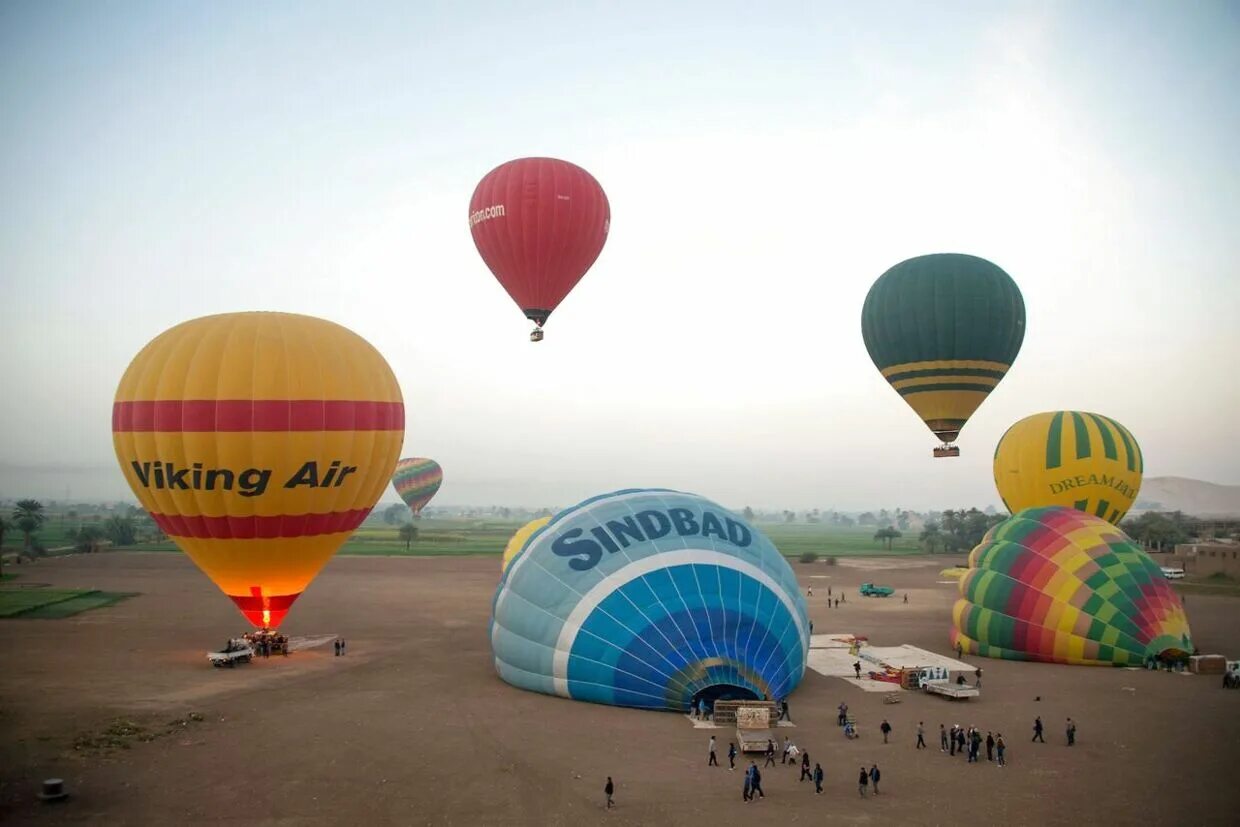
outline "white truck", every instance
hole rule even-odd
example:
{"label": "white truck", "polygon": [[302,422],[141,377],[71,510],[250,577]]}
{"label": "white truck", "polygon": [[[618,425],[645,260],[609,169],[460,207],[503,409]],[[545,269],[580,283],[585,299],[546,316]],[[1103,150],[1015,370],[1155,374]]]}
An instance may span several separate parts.
{"label": "white truck", "polygon": [[918,685],[922,690],[932,694],[938,694],[954,700],[959,699],[966,699],[980,696],[980,688],[964,681],[963,674],[953,678],[948,669],[941,667],[930,667],[921,669],[918,678]]}
{"label": "white truck", "polygon": [[223,650],[208,653],[207,657],[214,667],[234,667],[238,663],[249,663],[254,655],[254,651],[247,641],[236,639],[232,639]]}

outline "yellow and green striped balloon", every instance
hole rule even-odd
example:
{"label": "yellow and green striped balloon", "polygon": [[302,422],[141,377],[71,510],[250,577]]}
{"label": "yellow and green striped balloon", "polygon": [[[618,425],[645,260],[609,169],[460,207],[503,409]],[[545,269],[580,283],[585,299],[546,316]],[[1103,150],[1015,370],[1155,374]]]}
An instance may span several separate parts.
{"label": "yellow and green striped balloon", "polygon": [[1011,277],[995,264],[969,254],[933,254],[909,259],[890,268],[871,286],[862,311],[862,332],[866,347],[881,374],[943,443],[954,442],[964,424],[1008,372],[1022,345],[1025,328],[1025,309],[1021,292]]}
{"label": "yellow and green striped balloon", "polygon": [[997,490],[1012,514],[1027,508],[1059,505],[1089,513],[1118,525],[1132,506],[1139,492],[1143,473],[1143,457],[1138,443],[1128,429],[1110,417],[1082,411],[1052,411],[1032,415],[1013,424],[999,441],[994,458],[994,476]]}

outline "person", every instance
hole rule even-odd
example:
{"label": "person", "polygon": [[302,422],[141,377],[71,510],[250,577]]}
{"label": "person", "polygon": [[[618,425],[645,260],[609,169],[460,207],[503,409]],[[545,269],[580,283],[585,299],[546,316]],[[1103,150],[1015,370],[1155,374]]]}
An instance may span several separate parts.
{"label": "person", "polygon": [[832,595],[832,588],[829,584],[828,589],[828,597],[830,598]]}
{"label": "person", "polygon": [[879,770],[875,764],[873,764],[869,772],[869,777],[871,781],[875,795],[879,794],[879,788],[878,786],[881,775]]}
{"label": "person", "polygon": [[812,779],[810,768],[810,760],[807,752],[803,753],[801,765],[801,772],[799,781],[805,781],[807,778]]}
{"label": "person", "polygon": [[908,604],[908,595],[906,592],[903,597],[903,602],[904,604]]}
{"label": "person", "polygon": [[751,761],[751,765],[747,767],[744,775],[743,790],[743,800],[747,803],[752,799],[752,772],[754,768],[754,765]]}
{"label": "person", "polygon": [[781,721],[786,720],[791,722],[787,700],[785,697],[780,704],[780,714],[778,720]]}
{"label": "person", "polygon": [[855,724],[850,721],[845,724],[844,731],[846,738],[851,739],[855,739],[857,735]]}
{"label": "person", "polygon": [[785,739],[783,749],[783,754],[781,760],[781,764],[788,762],[790,750],[792,749],[792,744],[789,736],[785,736]]}
{"label": "person", "polygon": [[995,744],[995,740],[991,732],[988,731],[988,734],[985,742],[986,744],[987,758],[988,762],[993,761],[993,755]]}
{"label": "person", "polygon": [[822,794],[822,786],[824,774],[820,764],[816,763],[813,775],[813,779],[815,784],[815,788],[816,794]]}
{"label": "person", "polygon": [[869,777],[866,769],[863,765],[860,770],[860,773],[858,781],[859,787],[859,793],[861,797],[865,796],[866,791],[869,781]]}
{"label": "person", "polygon": [[343,657],[346,653],[346,640],[342,638],[340,640],[340,648],[341,654]]}
{"label": "person", "polygon": [[768,739],[768,744],[766,752],[766,760],[764,766],[773,766],[775,762],[774,761],[775,747],[774,742],[770,739]]}
{"label": "person", "polygon": [[837,597],[834,601],[834,608],[839,608],[839,605],[840,601]]}
{"label": "person", "polygon": [[997,763],[1000,768],[1006,766],[1005,757],[1005,751],[1006,747],[1001,732],[996,739],[996,751]]}
{"label": "person", "polygon": [[728,753],[729,762],[731,771],[735,771],[735,758],[737,754],[737,749],[734,742],[730,742]]}
{"label": "person", "polygon": [[888,743],[888,736],[892,729],[892,727],[886,719],[883,720],[880,726],[880,730],[883,735],[883,740],[884,744]]}
{"label": "person", "polygon": [[962,644],[958,641],[956,646],[956,650],[958,658],[961,658],[963,655],[963,649]]}
{"label": "person", "polygon": [[812,586],[809,586],[807,590],[807,597],[811,598],[813,597],[813,593]]}
{"label": "person", "polygon": [[964,675],[962,674],[957,676],[956,683],[958,685],[964,685],[966,682]]}
{"label": "person", "polygon": [[1034,730],[1034,735],[1031,742],[1038,741],[1045,743],[1043,736],[1043,725],[1040,716],[1035,717]]}
{"label": "person", "polygon": [[947,732],[943,724],[940,724],[940,734],[941,752],[947,753],[948,749],[948,737]]}
{"label": "person", "polygon": [[761,774],[755,763],[752,766],[751,791],[751,800],[754,794],[755,794],[762,798],[766,798],[761,787]]}
{"label": "person", "polygon": [[613,798],[614,790],[614,784],[612,778],[608,775],[604,790],[606,798],[606,809],[610,809],[615,806]]}
{"label": "person", "polygon": [[958,753],[963,755],[965,753],[966,735],[966,729],[958,726],[958,732],[957,736],[958,740]]}
{"label": "person", "polygon": [[924,740],[924,723],[919,721],[917,729],[917,736],[916,749],[926,748],[926,744]]}
{"label": "person", "polygon": [[854,664],[854,668],[857,680],[860,678],[861,670],[861,666],[858,660]]}
{"label": "person", "polygon": [[972,750],[971,757],[971,761],[975,763],[980,760],[980,752],[982,741],[979,729],[974,728],[973,731],[971,748]]}
{"label": "person", "polygon": [[957,725],[954,725],[950,734],[950,750],[949,754],[954,757],[957,745]]}
{"label": "person", "polygon": [[1066,729],[1067,745],[1070,746],[1074,745],[1076,733],[1076,726],[1070,717],[1067,720]]}
{"label": "person", "polygon": [[709,745],[708,747],[709,751],[708,766],[718,766],[716,754],[716,738],[712,735],[709,740]]}
{"label": "person", "polygon": [[844,726],[847,719],[847,712],[848,708],[846,703],[841,702],[838,708],[838,716],[837,721],[839,726]]}

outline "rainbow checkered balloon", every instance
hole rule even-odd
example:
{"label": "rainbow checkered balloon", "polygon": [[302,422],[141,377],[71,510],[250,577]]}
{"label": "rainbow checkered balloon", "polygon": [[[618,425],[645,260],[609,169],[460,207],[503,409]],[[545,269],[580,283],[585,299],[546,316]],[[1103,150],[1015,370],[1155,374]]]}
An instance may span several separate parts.
{"label": "rainbow checkered balloon", "polygon": [[398,494],[409,508],[415,518],[420,517],[421,512],[438,491],[443,481],[443,472],[441,466],[433,459],[418,457],[400,459],[392,478],[392,482]]}
{"label": "rainbow checkered balloon", "polygon": [[1153,560],[1118,528],[1104,520],[1068,507],[1027,508],[991,529],[969,556],[969,572],[960,580],[960,597],[953,607],[952,645],[960,644],[965,651],[990,657],[1074,664],[1141,666],[1151,655],[1192,653],[1194,646],[1183,605]]}

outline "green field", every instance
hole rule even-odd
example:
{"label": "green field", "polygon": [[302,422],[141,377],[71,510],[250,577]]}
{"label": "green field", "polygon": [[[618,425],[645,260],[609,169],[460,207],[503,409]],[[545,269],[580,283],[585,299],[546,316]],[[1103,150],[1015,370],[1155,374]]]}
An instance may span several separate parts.
{"label": "green field", "polygon": [[[345,543],[339,553],[346,555],[447,556],[489,554],[499,555],[511,535],[522,525],[524,521],[477,518],[427,518],[416,522],[420,537],[407,549],[399,538],[397,526],[386,524],[377,514],[371,516]],[[894,541],[890,551],[873,539],[875,528],[840,528],[825,524],[787,523],[760,523],[756,526],[771,539],[785,556],[796,558],[809,551],[822,556],[876,556],[918,554],[917,530],[911,530]],[[73,544],[65,534],[79,522],[70,523],[53,514],[38,533],[38,539],[45,547],[54,548]],[[131,550],[158,552],[177,552],[177,546],[169,540],[136,544]],[[5,549],[19,549],[23,541],[19,532],[9,532],[5,538]]]}
{"label": "green field", "polygon": [[95,590],[83,590],[40,588],[0,588],[0,618],[45,619],[55,619],[67,617],[89,610],[112,604],[135,595],[132,593],[114,593]]}

